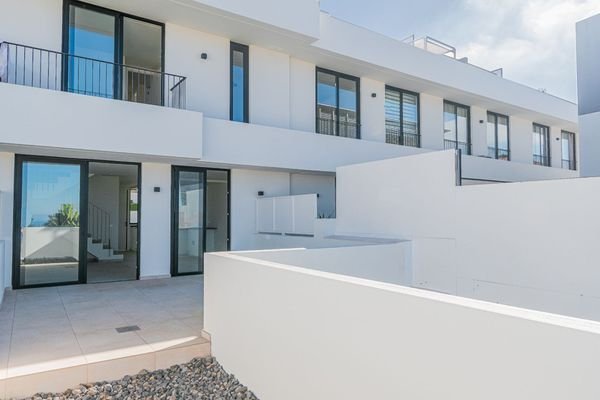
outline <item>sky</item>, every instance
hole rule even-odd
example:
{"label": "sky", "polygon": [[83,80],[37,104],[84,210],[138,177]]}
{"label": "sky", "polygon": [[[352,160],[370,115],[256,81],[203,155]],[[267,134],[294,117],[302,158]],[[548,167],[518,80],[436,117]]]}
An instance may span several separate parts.
{"label": "sky", "polygon": [[575,23],[580,20],[600,12],[600,0],[426,0],[412,1],[390,0],[321,0],[321,9],[337,17],[398,39],[414,34],[418,37],[429,36],[456,47],[458,58],[468,57],[470,63],[491,70],[503,67],[504,77],[547,92],[571,101],[576,101]]}

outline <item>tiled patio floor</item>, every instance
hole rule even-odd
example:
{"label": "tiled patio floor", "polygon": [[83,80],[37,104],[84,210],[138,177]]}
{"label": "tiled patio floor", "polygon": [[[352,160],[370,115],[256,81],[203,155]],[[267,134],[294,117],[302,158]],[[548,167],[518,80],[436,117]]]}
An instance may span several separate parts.
{"label": "tiled patio floor", "polygon": [[[137,372],[142,369],[153,370],[188,361],[195,357],[209,355],[211,345],[201,334],[203,323],[203,276],[192,276],[167,279],[55,287],[7,291],[0,312],[0,398],[20,397],[40,391],[61,391],[85,382],[114,379]],[[139,330],[120,333],[115,328],[137,325]]]}

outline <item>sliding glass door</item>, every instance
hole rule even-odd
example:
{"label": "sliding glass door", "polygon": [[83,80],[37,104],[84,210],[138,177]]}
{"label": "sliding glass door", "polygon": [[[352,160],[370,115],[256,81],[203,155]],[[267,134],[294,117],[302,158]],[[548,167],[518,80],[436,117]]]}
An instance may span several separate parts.
{"label": "sliding glass door", "polygon": [[173,276],[203,273],[203,256],[204,252],[221,251],[229,250],[229,172],[222,170],[209,170],[191,167],[173,167],[172,180],[172,259],[171,271]]}
{"label": "sliding glass door", "polygon": [[82,256],[85,246],[82,246],[84,238],[80,215],[85,214],[86,210],[82,195],[82,178],[87,177],[84,164],[77,161],[53,161],[45,159],[27,158],[17,158],[15,190],[16,196],[15,224],[14,272],[13,283],[14,288],[66,283],[82,282]]}
{"label": "sliding glass door", "polygon": [[72,92],[100,97],[113,98],[148,104],[161,105],[163,101],[163,78],[161,73],[163,69],[164,25],[75,0],[66,0],[64,10],[63,49],[65,61],[64,76],[65,90]]}

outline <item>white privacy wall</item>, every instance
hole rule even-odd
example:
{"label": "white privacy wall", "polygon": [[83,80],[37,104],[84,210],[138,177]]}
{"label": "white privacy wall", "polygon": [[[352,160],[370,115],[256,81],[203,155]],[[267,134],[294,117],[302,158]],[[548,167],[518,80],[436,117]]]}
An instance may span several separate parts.
{"label": "white privacy wall", "polygon": [[214,253],[206,255],[204,300],[205,308],[205,329],[211,336],[211,352],[226,369],[247,385],[263,400],[346,399],[498,400],[563,399],[595,400],[600,397],[598,380],[600,351],[600,324],[523,310],[404,287],[284,265],[234,254]]}
{"label": "white privacy wall", "polygon": [[600,273],[596,262],[600,257],[600,209],[597,202],[600,197],[600,178],[588,178],[467,186],[457,187],[454,183],[454,152],[440,152],[339,168],[337,179],[337,234],[347,234],[411,239],[413,248],[413,286],[529,308],[600,320]]}

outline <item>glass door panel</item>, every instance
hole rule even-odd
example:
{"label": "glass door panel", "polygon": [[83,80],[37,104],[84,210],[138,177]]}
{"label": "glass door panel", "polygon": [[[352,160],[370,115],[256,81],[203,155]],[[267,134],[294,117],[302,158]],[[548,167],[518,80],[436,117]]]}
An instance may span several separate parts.
{"label": "glass door panel", "polygon": [[68,43],[67,90],[71,92],[109,98],[115,98],[115,80],[117,71],[115,67],[117,43],[116,36],[117,16],[106,12],[101,12],[91,8],[69,5]]}
{"label": "glass door panel", "polygon": [[125,65],[122,80],[123,100],[126,100],[148,104],[161,105],[162,101],[162,77],[160,73],[163,67],[162,62],[162,26],[157,24],[139,20],[128,17],[123,17],[123,52],[121,64]]}
{"label": "glass door panel", "polygon": [[81,164],[76,164],[29,161],[24,161],[21,165],[21,208],[19,232],[20,236],[20,250],[18,265],[18,286],[24,286],[78,282],[80,267],[80,236]]}
{"label": "glass door panel", "polygon": [[204,219],[205,179],[203,170],[175,168],[174,173],[174,225],[173,274],[177,275],[199,273],[203,273],[202,258],[204,250]]}

